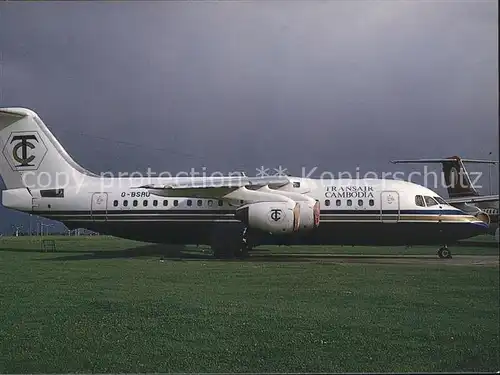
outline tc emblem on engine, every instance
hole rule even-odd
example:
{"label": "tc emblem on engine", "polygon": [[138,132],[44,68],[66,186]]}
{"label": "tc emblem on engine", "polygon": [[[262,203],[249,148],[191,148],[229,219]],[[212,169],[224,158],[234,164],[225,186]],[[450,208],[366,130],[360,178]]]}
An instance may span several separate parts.
{"label": "tc emblem on engine", "polygon": [[47,152],[47,149],[37,131],[31,131],[29,132],[12,132],[5,146],[4,145],[3,153],[13,170],[37,170]]}
{"label": "tc emblem on engine", "polygon": [[280,209],[271,209],[269,213],[269,218],[275,222],[277,222],[281,220],[283,216],[283,211]]}

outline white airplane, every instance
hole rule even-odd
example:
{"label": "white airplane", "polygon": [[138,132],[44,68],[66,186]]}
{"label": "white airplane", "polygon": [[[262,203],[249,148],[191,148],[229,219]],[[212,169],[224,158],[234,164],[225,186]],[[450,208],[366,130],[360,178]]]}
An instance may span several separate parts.
{"label": "white airplane", "polygon": [[242,175],[234,177],[132,178],[103,177],[88,171],[75,162],[51,133],[36,113],[25,108],[0,108],[0,138],[2,149],[0,160],[0,172],[7,189],[2,192],[2,204],[8,208],[60,221],[70,229],[82,228],[119,237],[150,242],[176,244],[206,244],[211,246],[216,257],[222,258],[246,255],[247,251],[255,246],[269,244],[284,244],[405,245],[441,245],[437,255],[442,258],[452,257],[447,244],[484,233],[488,225],[480,219],[449,205],[430,189],[406,181],[371,179],[318,180],[290,177],[253,178]]}
{"label": "white airplane", "polygon": [[449,197],[446,201],[449,204],[466,212],[482,218],[482,220],[489,223],[489,227],[488,234],[494,235],[498,242],[500,237],[499,230],[499,195],[480,195],[472,182],[464,163],[497,165],[500,162],[492,160],[464,159],[456,156],[446,158],[426,159],[415,159],[395,160],[391,163],[398,164],[420,163],[431,164],[441,164]]}

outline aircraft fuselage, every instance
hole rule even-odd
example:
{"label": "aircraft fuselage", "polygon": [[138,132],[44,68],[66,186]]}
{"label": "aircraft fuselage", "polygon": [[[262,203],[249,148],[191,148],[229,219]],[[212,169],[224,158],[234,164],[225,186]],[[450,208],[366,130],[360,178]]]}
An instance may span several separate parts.
{"label": "aircraft fuselage", "polygon": [[[435,193],[424,187],[403,181],[387,180],[319,180],[292,178],[292,183],[282,190],[296,190],[320,202],[320,224],[318,228],[285,235],[274,235],[250,229],[248,233],[250,241],[255,245],[266,244],[331,244],[354,245],[393,245],[444,244],[485,232],[484,223],[454,207],[436,202],[429,206],[416,205],[416,196],[440,198]],[[63,222],[68,228],[85,228],[104,234],[150,242],[180,244],[211,244],[215,236],[221,236],[229,231],[241,229],[242,223],[235,218],[235,209],[246,201],[168,196],[159,196],[145,189],[135,188],[142,185],[140,180],[108,179],[104,189],[102,180],[98,181],[91,178],[84,186],[59,189],[12,189],[3,192],[3,204],[8,207]],[[152,182],[165,183],[165,179]]]}

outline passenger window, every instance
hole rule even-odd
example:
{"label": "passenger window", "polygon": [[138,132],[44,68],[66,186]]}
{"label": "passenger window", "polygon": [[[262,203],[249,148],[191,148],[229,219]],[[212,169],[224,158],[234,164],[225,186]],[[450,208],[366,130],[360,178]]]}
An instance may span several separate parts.
{"label": "passenger window", "polygon": [[128,205],[128,200],[124,200],[123,202],[123,206],[127,207]]}
{"label": "passenger window", "polygon": [[188,205],[186,206],[192,206],[192,200],[187,200],[186,204]]}
{"label": "passenger window", "polygon": [[119,206],[118,205],[118,200],[114,200],[113,205],[115,207]]}
{"label": "passenger window", "polygon": [[212,200],[208,200],[207,204],[208,204],[209,207],[212,207],[213,205],[213,201]]}
{"label": "passenger window", "polygon": [[143,205],[144,207],[148,206],[148,201],[146,200],[143,201]]}
{"label": "passenger window", "polygon": [[330,201],[331,200],[327,199],[325,201],[325,206],[330,206]]}
{"label": "passenger window", "polygon": [[137,206],[138,205],[138,201],[136,200],[133,201],[133,206]]}
{"label": "passenger window", "polygon": [[158,201],[157,200],[153,200],[153,206],[157,207],[156,206],[158,205]]}
{"label": "passenger window", "polygon": [[369,206],[374,206],[374,201],[375,200],[371,199],[369,201]]}
{"label": "passenger window", "polygon": [[200,208],[202,205],[202,200],[198,200],[197,203],[197,204]]}
{"label": "passenger window", "polygon": [[428,207],[433,206],[438,204],[433,198],[429,196],[425,196],[424,199],[425,197],[425,202],[427,206]]}
{"label": "passenger window", "polygon": [[336,206],[341,206],[341,201],[342,200],[338,199],[336,201]]}
{"label": "passenger window", "polygon": [[352,200],[348,199],[350,200],[347,200],[347,206],[352,206]]}
{"label": "passenger window", "polygon": [[218,201],[218,206],[223,206],[223,201],[221,200]]}
{"label": "passenger window", "polygon": [[425,205],[423,197],[421,195],[417,195],[415,198],[415,204],[418,206],[425,207]]}
{"label": "passenger window", "polygon": [[178,200],[174,200],[174,206],[178,206]]}
{"label": "passenger window", "polygon": [[163,200],[163,206],[167,206],[168,204],[168,200]]}
{"label": "passenger window", "polygon": [[359,199],[358,202],[358,206],[363,206],[363,200]]}

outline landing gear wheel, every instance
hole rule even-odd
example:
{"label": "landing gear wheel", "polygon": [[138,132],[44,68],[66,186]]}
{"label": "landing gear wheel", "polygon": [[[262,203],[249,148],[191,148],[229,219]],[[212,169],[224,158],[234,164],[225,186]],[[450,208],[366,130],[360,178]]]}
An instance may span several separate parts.
{"label": "landing gear wheel", "polygon": [[438,250],[438,254],[439,258],[444,259],[450,259],[452,258],[451,251],[446,247],[442,247]]}
{"label": "landing gear wheel", "polygon": [[226,259],[243,258],[247,256],[246,231],[244,227],[239,226],[230,228],[229,230],[222,227],[217,227],[214,231],[211,247],[215,258],[218,259]]}
{"label": "landing gear wheel", "polygon": [[239,259],[244,259],[244,254],[243,249],[236,249],[234,252],[234,258]]}
{"label": "landing gear wheel", "polygon": [[234,253],[231,249],[225,248],[219,248],[217,249],[213,249],[213,254],[216,259],[230,259],[234,257]]}
{"label": "landing gear wheel", "polygon": [[248,228],[245,227],[242,233],[240,247],[237,253],[237,257],[241,259],[245,259],[248,258],[250,247],[247,240],[247,234]]}
{"label": "landing gear wheel", "polygon": [[215,258],[218,259],[232,259],[236,258],[240,259],[244,259],[248,257],[248,248],[245,246],[240,246],[242,247],[224,248],[213,249],[213,253]]}
{"label": "landing gear wheel", "polygon": [[244,259],[248,258],[249,254],[249,249],[246,244],[243,244],[241,248],[239,249],[237,253],[237,257],[240,259]]}

